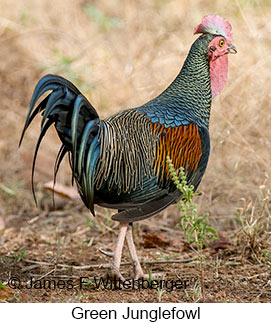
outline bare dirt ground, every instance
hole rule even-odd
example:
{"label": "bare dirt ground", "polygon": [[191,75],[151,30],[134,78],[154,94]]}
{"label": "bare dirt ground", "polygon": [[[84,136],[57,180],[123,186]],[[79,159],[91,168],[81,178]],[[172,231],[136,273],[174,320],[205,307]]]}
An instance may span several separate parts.
{"label": "bare dirt ground", "polygon": [[[270,204],[271,116],[270,112],[271,8],[269,1],[192,1],[163,0],[141,1],[68,1],[55,0],[52,8],[47,1],[29,1],[0,0],[0,101],[0,300],[4,302],[247,302],[271,302],[271,227]],[[193,29],[208,13],[217,13],[227,18],[232,24],[238,55],[231,56],[228,85],[213,103],[210,129],[212,149],[209,165],[199,189],[201,193],[196,199],[200,214],[209,213],[209,222],[220,234],[220,238],[204,249],[204,276],[205,298],[199,293],[199,263],[192,248],[186,242],[183,232],[177,225],[181,217],[178,207],[173,206],[153,218],[135,224],[134,237],[140,259],[146,273],[164,272],[167,281],[187,281],[187,287],[168,291],[164,284],[160,290],[148,288],[114,290],[110,288],[96,287],[93,279],[104,276],[109,259],[98,250],[113,251],[119,224],[111,220],[112,211],[97,207],[97,216],[93,218],[79,200],[56,195],[54,209],[51,193],[43,186],[52,179],[54,161],[60,143],[54,130],[50,131],[41,148],[37,163],[35,183],[39,208],[35,206],[31,190],[31,166],[33,150],[40,127],[37,121],[31,127],[19,151],[18,144],[33,88],[39,78],[47,73],[58,73],[72,80],[93,103],[102,118],[125,108],[140,105],[163,90],[178,72],[194,39]],[[71,182],[69,166],[67,161],[59,172],[58,182],[70,188]],[[128,251],[124,248],[122,272],[127,279],[132,273]],[[11,284],[18,284],[18,280],[9,281],[13,276],[21,281],[21,289],[13,289]],[[80,287],[80,277],[84,277],[84,285]]]}

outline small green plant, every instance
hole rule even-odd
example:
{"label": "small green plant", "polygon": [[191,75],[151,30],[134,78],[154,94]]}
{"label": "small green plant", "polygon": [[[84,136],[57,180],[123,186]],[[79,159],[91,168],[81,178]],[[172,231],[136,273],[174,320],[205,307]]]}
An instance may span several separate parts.
{"label": "small green plant", "polygon": [[193,289],[193,295],[192,292],[190,296],[189,291],[188,293],[187,289],[184,289],[185,296],[187,300],[191,302],[195,302],[201,298],[202,294],[202,289],[201,284],[199,280],[197,280],[194,282]]}
{"label": "small green plant", "polygon": [[100,28],[103,32],[107,32],[113,28],[113,27],[117,27],[120,25],[120,21],[119,19],[115,17],[111,17],[107,16],[99,9],[89,4],[85,5],[84,9],[87,15],[96,23],[97,23]]}
{"label": "small green plant", "polygon": [[153,280],[152,277],[152,269],[149,269],[148,276],[148,278],[147,279],[150,284]]}
{"label": "small green plant", "polygon": [[169,253],[166,254],[164,253],[161,255],[162,259],[166,260],[170,260],[172,258],[172,254],[171,253],[167,254]]}
{"label": "small green plant", "polygon": [[162,300],[162,298],[163,294],[167,291],[163,289],[164,285],[163,287],[163,283],[162,281],[162,286],[157,289],[158,299],[159,304]]}
{"label": "small green plant", "polygon": [[7,289],[6,284],[5,286],[1,280],[0,281],[0,289],[2,289],[6,290]]}
{"label": "small green plant", "polygon": [[271,250],[261,250],[262,256],[267,263],[268,261],[271,265]]}
{"label": "small green plant", "polygon": [[203,299],[204,297],[204,275],[203,262],[205,258],[203,254],[203,248],[208,244],[209,240],[217,239],[218,236],[216,231],[208,225],[208,214],[201,216],[198,215],[198,208],[197,203],[194,202],[193,199],[195,195],[193,185],[188,184],[186,175],[184,170],[185,169],[181,167],[177,172],[171,160],[167,155],[167,161],[170,174],[172,179],[178,190],[182,193],[182,197],[179,202],[179,205],[182,212],[182,217],[180,221],[179,225],[184,231],[184,233],[189,244],[195,243],[196,249],[192,247],[192,248],[197,255],[200,265],[200,288]]}
{"label": "small green plant", "polygon": [[17,262],[20,262],[23,258],[25,254],[26,250],[24,249],[23,249],[18,253],[14,253],[14,258],[15,258]]}
{"label": "small green plant", "polygon": [[21,11],[23,12],[20,12],[19,18],[19,22],[24,25],[26,25],[30,24],[33,20],[33,18],[30,13],[26,11]]}
{"label": "small green plant", "polygon": [[83,285],[87,287],[90,287],[94,285],[93,280],[89,279],[87,281],[83,281],[82,284]]}

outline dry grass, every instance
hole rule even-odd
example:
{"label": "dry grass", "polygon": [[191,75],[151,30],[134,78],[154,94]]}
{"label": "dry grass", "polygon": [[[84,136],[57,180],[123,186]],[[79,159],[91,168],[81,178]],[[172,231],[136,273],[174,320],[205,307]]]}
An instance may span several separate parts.
{"label": "dry grass", "polygon": [[[170,0],[111,1],[71,0],[54,0],[54,5],[44,0],[0,0],[0,76],[1,80],[0,95],[1,99],[0,118],[0,217],[6,221],[6,229],[0,237],[4,244],[0,259],[11,256],[20,249],[27,248],[28,258],[43,260],[42,251],[49,249],[39,242],[41,236],[52,245],[44,256],[53,258],[58,255],[57,246],[61,240],[54,230],[58,227],[65,240],[62,244],[62,262],[72,261],[74,250],[77,254],[79,264],[87,264],[89,260],[104,262],[103,258],[96,253],[90,259],[89,248],[83,248],[83,252],[78,255],[80,241],[92,235],[106,237],[105,240],[96,240],[92,248],[110,244],[115,235],[115,226],[108,219],[109,212],[99,208],[99,218],[93,220],[94,225],[88,232],[69,238],[69,230],[79,232],[85,228],[85,209],[72,211],[68,217],[38,218],[37,223],[26,223],[39,213],[34,204],[30,189],[31,158],[39,127],[37,121],[31,128],[19,153],[17,146],[29,101],[35,84],[40,77],[48,72],[62,74],[76,83],[97,109],[100,116],[105,117],[119,110],[139,105],[160,93],[177,74],[195,37],[192,31],[205,14],[214,13],[222,15],[231,22],[234,34],[234,42],[239,54],[230,57],[229,79],[226,87],[213,103],[210,129],[212,145],[212,150],[208,168],[199,189],[204,193],[198,198],[201,212],[209,212],[213,226],[220,231],[227,231],[234,244],[234,254],[239,260],[239,250],[251,266],[240,268],[240,274],[249,277],[255,275],[254,261],[264,261],[259,255],[250,259],[246,252],[250,239],[242,239],[243,230],[236,219],[237,209],[242,207],[247,217],[251,216],[250,209],[255,205],[253,216],[264,217],[264,224],[271,220],[268,212],[269,200],[263,202],[263,198],[269,196],[271,148],[270,77],[271,51],[271,4],[266,0],[207,1],[203,0],[186,1]],[[54,131],[50,131],[41,149],[37,164],[36,179],[38,194],[44,209],[43,215],[48,213],[50,196],[42,190],[42,184],[51,179],[54,160],[59,144]],[[155,224],[174,230],[179,217],[177,207],[171,207],[162,214],[140,225],[146,231]],[[260,250],[271,250],[270,234],[266,225],[256,234]],[[249,295],[244,287],[244,295],[228,293],[223,301],[236,301],[267,300],[253,294]],[[60,172],[59,182],[70,184],[70,171],[66,164]],[[138,299],[132,293],[126,300],[152,300],[152,296],[141,295]],[[35,300],[62,300],[57,295],[44,297],[35,295]],[[108,301],[108,295],[100,294],[99,301]],[[113,233],[105,230],[103,224],[113,228]],[[179,301],[178,295],[174,298],[164,300]],[[226,275],[225,267],[219,274]],[[70,295],[66,301],[75,299]],[[92,300],[83,295],[83,300]],[[215,294],[210,284],[211,294]],[[67,203],[60,199],[58,203]],[[239,231],[239,238],[234,235]],[[264,191],[264,196],[258,195]]]}

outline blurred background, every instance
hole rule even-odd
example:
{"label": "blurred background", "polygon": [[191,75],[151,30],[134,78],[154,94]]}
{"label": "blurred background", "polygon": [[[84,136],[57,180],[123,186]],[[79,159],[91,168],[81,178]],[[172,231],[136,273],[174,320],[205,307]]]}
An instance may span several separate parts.
{"label": "blurred background", "polygon": [[[267,0],[188,0],[66,0],[47,1],[43,0],[0,0],[0,218],[4,219],[6,229],[30,219],[40,213],[33,201],[31,190],[31,166],[34,147],[40,127],[38,117],[28,131],[20,151],[18,144],[29,103],[34,87],[40,77],[48,73],[57,73],[73,81],[92,103],[101,117],[106,117],[120,110],[140,105],[159,94],[177,75],[194,40],[193,30],[206,14],[220,14],[232,24],[234,41],[238,54],[229,56],[229,78],[226,86],[220,95],[213,101],[211,114],[210,129],[212,149],[208,166],[199,189],[202,193],[197,199],[200,214],[209,213],[211,222],[216,229],[234,233],[238,226],[236,215],[240,209],[260,215],[268,211],[270,190],[271,132],[271,90],[270,68],[271,64],[271,2]],[[41,147],[37,163],[35,180],[38,198],[42,208],[50,208],[51,195],[43,189],[43,185],[52,179],[54,162],[60,143],[54,130],[50,130]],[[166,223],[174,227],[181,215],[174,205],[154,220],[162,226]],[[58,176],[58,182],[69,186],[71,182],[69,167],[67,161]],[[73,225],[84,224],[87,210],[83,207],[73,219]],[[108,216],[109,212],[99,208],[99,214]],[[69,205],[64,198],[62,203]]]}
{"label": "blurred background", "polygon": [[[270,187],[271,136],[270,115],[271,4],[268,0],[192,1],[169,0],[125,1],[116,0],[82,1],[75,0],[50,2],[42,0],[0,0],[0,95],[1,99],[0,116],[0,199],[1,203],[0,214],[16,212],[33,207],[32,198],[29,189],[32,152],[39,129],[37,123],[31,127],[21,149],[16,149],[33,89],[39,78],[46,73],[55,73],[63,75],[75,83],[94,105],[102,118],[120,110],[140,105],[161,92],[175,77],[180,69],[192,43],[196,38],[192,32],[205,14],[220,14],[232,24],[235,45],[239,55],[230,56],[229,77],[227,85],[220,95],[213,101],[210,126],[212,149],[209,165],[199,190],[204,193],[200,200],[205,210],[216,216],[232,216],[240,203],[240,199],[253,200],[258,196],[260,186]],[[59,142],[52,130],[41,149],[37,164],[36,183],[47,181],[51,178],[53,163]],[[70,180],[68,167],[60,172],[59,180],[67,184]]]}

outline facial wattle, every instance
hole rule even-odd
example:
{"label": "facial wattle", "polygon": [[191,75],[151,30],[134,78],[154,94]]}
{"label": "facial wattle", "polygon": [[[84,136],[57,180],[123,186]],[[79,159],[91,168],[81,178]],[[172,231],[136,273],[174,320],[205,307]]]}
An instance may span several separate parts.
{"label": "facial wattle", "polygon": [[228,55],[223,55],[216,58],[210,58],[210,71],[211,85],[212,97],[214,98],[224,87],[227,81],[228,69]]}

